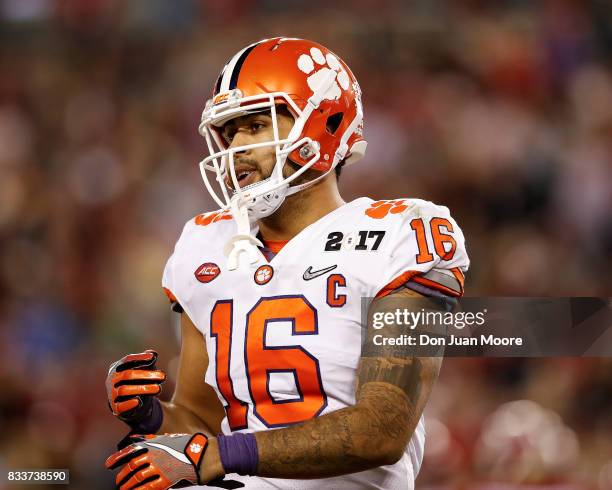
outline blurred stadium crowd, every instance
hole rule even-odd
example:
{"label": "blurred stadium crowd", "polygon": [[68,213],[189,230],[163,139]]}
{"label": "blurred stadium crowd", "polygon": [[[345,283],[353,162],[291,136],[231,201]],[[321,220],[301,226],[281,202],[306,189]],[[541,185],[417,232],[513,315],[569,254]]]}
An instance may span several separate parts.
{"label": "blurred stadium crowd", "polygon": [[[103,380],[109,363],[127,352],[157,347],[164,367],[173,373],[179,348],[176,329],[160,286],[161,271],[185,220],[203,210],[213,209],[196,169],[206,147],[197,133],[200,111],[224,62],[244,45],[261,38],[283,35],[314,39],[336,51],[352,67],[364,91],[365,132],[369,145],[366,160],[343,172],[340,183],[346,200],[365,195],[375,198],[419,197],[447,205],[464,230],[472,263],[466,286],[467,295],[530,296],[610,296],[612,281],[612,9],[606,1],[457,1],[451,2],[359,0],[331,5],[327,1],[183,0],[0,0],[0,439],[0,468],[71,468],[72,488],[110,488],[111,480],[102,463],[124,431],[106,407]],[[568,488],[612,489],[612,363],[608,360],[451,360],[447,360],[427,412],[429,437],[418,488],[506,488],[500,482]]]}

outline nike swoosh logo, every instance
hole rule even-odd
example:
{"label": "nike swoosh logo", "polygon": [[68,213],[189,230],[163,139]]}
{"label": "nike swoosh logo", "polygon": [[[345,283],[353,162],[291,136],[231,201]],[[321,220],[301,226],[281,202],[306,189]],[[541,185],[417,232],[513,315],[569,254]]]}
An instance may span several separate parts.
{"label": "nike swoosh logo", "polygon": [[186,464],[191,464],[191,463],[184,453],[182,453],[168,446],[162,444],[149,442],[144,441],[144,444],[154,447],[166,452],[171,456],[180,461]]}
{"label": "nike swoosh logo", "polygon": [[312,266],[309,266],[307,270],[305,271],[303,275],[303,279],[306,281],[311,280],[315,278],[325,274],[337,268],[337,264],[336,264],[329,267],[315,271],[312,271]]}

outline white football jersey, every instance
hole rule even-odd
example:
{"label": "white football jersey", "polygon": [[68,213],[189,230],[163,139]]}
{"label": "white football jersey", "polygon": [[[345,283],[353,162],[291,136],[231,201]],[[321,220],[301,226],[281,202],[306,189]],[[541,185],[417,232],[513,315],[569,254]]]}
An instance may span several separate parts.
{"label": "white football jersey", "polygon": [[[210,362],[204,378],[216,391],[227,412],[222,425],[223,433],[260,431],[284,427],[355,404],[356,372],[360,357],[363,328],[361,317],[362,298],[386,295],[411,280],[446,294],[458,296],[463,293],[463,275],[469,264],[462,232],[446,208],[426,201],[411,199],[375,202],[368,198],[360,198],[338,208],[307,227],[285,245],[269,262],[262,253],[255,267],[228,271],[223,247],[235,233],[235,223],[229,214],[218,212],[202,214],[187,223],[165,268],[162,284],[171,299],[178,301],[205,339]],[[229,475],[251,488],[284,488],[288,489],[353,488],[412,489],[422,460],[425,434],[422,418],[403,457],[395,464],[353,474],[321,480],[291,480]]]}

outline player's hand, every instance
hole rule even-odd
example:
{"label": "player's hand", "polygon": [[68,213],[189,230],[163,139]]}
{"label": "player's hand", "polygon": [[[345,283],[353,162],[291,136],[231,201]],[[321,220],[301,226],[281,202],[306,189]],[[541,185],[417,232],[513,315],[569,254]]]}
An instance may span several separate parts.
{"label": "player's hand", "polygon": [[152,412],[153,398],[161,393],[161,384],[166,380],[166,374],[162,371],[156,369],[155,365],[158,355],[154,350],[148,350],[141,353],[127,355],[110,366],[106,381],[106,387],[109,405],[113,414],[128,424],[145,419]]}
{"label": "player's hand", "polygon": [[[199,477],[199,469],[209,444],[208,438],[204,434],[198,433],[193,435],[185,434],[167,434],[159,436],[136,436],[132,438],[141,440],[113,454],[106,461],[106,468],[111,470],[122,467],[116,477],[116,485],[121,490],[127,490],[139,485],[138,489],[157,490],[164,490],[178,485],[177,487],[195,484],[201,484]],[[242,484],[235,481],[225,481],[218,479],[206,485],[224,488],[240,488]]]}

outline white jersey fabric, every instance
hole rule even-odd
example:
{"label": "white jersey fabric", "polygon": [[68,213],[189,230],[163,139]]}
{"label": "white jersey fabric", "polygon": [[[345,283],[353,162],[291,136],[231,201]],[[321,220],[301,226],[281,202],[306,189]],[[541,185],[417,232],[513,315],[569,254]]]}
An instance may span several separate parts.
{"label": "white jersey fabric", "polygon": [[[362,342],[361,298],[387,294],[412,279],[420,278],[427,287],[454,294],[445,278],[460,279],[462,294],[463,275],[469,264],[462,232],[445,207],[417,199],[373,202],[370,198],[359,198],[338,208],[307,227],[285,245],[269,263],[262,253],[259,262],[253,269],[227,270],[223,247],[235,232],[235,223],[228,214],[206,213],[188,221],[165,268],[162,284],[168,295],[179,303],[205,338],[209,361],[204,380],[215,389],[228,414],[221,425],[224,434],[276,429],[354,405],[356,377]],[[247,488],[309,489],[350,488],[412,489],[423,457],[425,431],[422,417],[403,457],[395,464],[339,477],[314,480],[293,480],[227,475],[245,483]]]}

